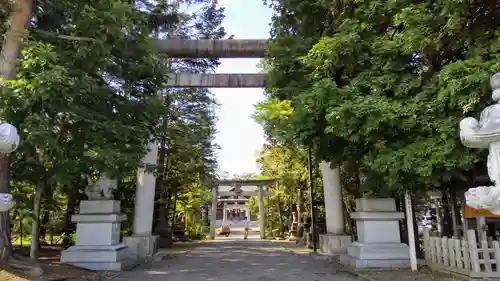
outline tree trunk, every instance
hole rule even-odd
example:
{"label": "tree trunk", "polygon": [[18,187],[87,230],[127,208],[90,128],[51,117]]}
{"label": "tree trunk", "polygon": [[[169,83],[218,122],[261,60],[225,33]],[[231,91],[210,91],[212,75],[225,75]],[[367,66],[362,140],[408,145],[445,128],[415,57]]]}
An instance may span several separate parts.
{"label": "tree trunk", "polygon": [[44,185],[42,182],[38,184],[34,200],[33,213],[34,219],[32,223],[31,240],[30,255],[30,259],[34,261],[36,261],[38,257],[39,243],[39,232],[40,212],[40,208],[42,195],[43,193]]}
{"label": "tree trunk", "polygon": [[[10,222],[10,218],[8,210],[7,212],[0,212],[0,260],[5,261],[12,253],[11,235]],[[9,165],[8,156],[5,154],[0,154],[0,193],[9,193]]]}
{"label": "tree trunk", "polygon": [[[155,234],[159,235],[161,241],[162,236],[165,236],[166,231],[168,231],[168,226],[166,210],[167,206],[168,196],[167,192],[165,189],[164,179],[165,177],[165,168],[157,172],[159,172],[155,182],[155,189],[158,194],[158,202],[156,210],[156,221],[154,221],[154,228]],[[160,141],[159,146],[158,167],[165,167],[166,152],[165,145],[165,141]]]}
{"label": "tree trunk", "polygon": [[451,237],[453,234],[452,224],[452,220],[450,211],[450,207],[448,195],[448,188],[442,190],[441,202],[442,210],[442,216],[441,223],[442,235],[447,237]]}
{"label": "tree trunk", "polygon": [[172,213],[170,219],[170,230],[168,233],[167,240],[167,244],[169,248],[173,247],[173,237],[176,226],[176,211],[177,197],[177,193],[176,188],[175,186],[173,192],[172,190],[172,195],[173,199],[170,200],[172,200],[171,209]]}
{"label": "tree trunk", "polygon": [[298,223],[296,236],[298,237],[302,237],[302,228],[304,219],[302,213],[302,207],[304,200],[304,194],[302,186],[302,184],[300,184],[300,188],[298,192],[297,204],[296,209],[297,207],[297,221]]}
{"label": "tree trunk", "polygon": [[[45,182],[44,181],[45,189],[42,193],[44,200],[42,200],[41,205],[41,209],[40,213],[41,217],[39,225],[39,234],[40,240],[44,242],[45,243],[47,243],[47,233],[49,230],[49,225],[50,221],[51,211],[49,210],[50,198],[53,198],[53,191],[52,186],[49,185]],[[39,173],[43,173],[43,169],[42,171]],[[42,212],[42,208],[43,206],[43,210]]]}
{"label": "tree trunk", "polygon": [[[39,228],[39,235],[40,239],[46,241],[47,239],[47,225],[49,224],[50,216],[50,211],[45,208],[43,212],[43,216],[41,218]],[[46,193],[45,198],[49,197],[48,196]]]}
{"label": "tree trunk", "polygon": [[23,248],[23,241],[24,235],[23,222],[21,217],[19,225],[20,229],[20,247]]}
{"label": "tree trunk", "polygon": [[[21,43],[24,31],[30,19],[33,5],[33,0],[16,0],[13,5],[9,20],[10,26],[5,35],[0,54],[0,78],[7,80],[11,80],[16,78],[17,68],[17,60],[19,56],[21,48]],[[9,212],[0,212],[0,261],[5,261],[12,253]],[[0,154],[0,193],[9,193],[9,159],[7,154]]]}
{"label": "tree trunk", "polygon": [[278,214],[279,232],[279,237],[284,237],[284,227],[283,223],[282,214],[281,203],[279,198],[277,198],[277,210]]}
{"label": "tree trunk", "polygon": [[74,229],[74,225],[71,220],[72,215],[75,214],[77,202],[78,202],[79,192],[78,188],[71,188],[69,191],[68,195],[68,199],[67,201],[63,227],[62,231],[63,235],[63,239],[62,244],[63,242],[64,247],[68,247],[71,245],[72,241],[70,237],[70,235],[73,231]]}
{"label": "tree trunk", "polygon": [[31,17],[33,2],[32,0],[16,0],[13,5],[11,14],[9,20],[9,28],[5,34],[5,37],[2,45],[2,49],[0,55],[0,74],[3,79],[8,80],[16,79],[17,67],[17,62],[21,49],[21,44],[24,32]]}

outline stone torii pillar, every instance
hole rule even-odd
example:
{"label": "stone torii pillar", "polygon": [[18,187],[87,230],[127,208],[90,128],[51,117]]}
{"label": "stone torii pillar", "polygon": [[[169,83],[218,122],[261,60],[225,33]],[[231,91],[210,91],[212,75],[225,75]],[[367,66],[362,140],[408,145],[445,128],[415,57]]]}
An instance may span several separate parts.
{"label": "stone torii pillar", "polygon": [[227,213],[228,209],[227,208],[227,202],[224,202],[223,205],[223,214],[222,225],[225,226],[226,226],[228,218]]}
{"label": "stone torii pillar", "polygon": [[217,211],[218,195],[218,186],[214,186],[212,189],[212,205],[210,221],[210,239],[213,240],[215,239]]}
{"label": "stone torii pillar", "polygon": [[345,235],[345,228],[343,212],[343,208],[342,189],[340,179],[340,170],[338,166],[332,169],[331,164],[323,161],[321,164],[323,175],[323,183],[324,199],[327,233],[319,235],[320,252],[329,255],[333,255],[342,254],[346,252],[352,241],[351,236]]}
{"label": "stone torii pillar", "polygon": [[264,201],[263,186],[258,186],[258,197],[259,215],[260,231],[260,235],[261,239],[264,239],[265,237],[265,228],[266,224],[265,219],[266,221],[265,213],[266,211],[264,205]]}
{"label": "stone torii pillar", "polygon": [[138,169],[137,174],[137,184],[135,198],[135,204],[133,226],[133,235],[129,237],[125,237],[124,242],[132,251],[136,255],[139,257],[143,257],[150,256],[156,253],[158,249],[158,236],[152,235],[152,229],[155,198],[155,184],[156,178],[152,171],[148,171],[146,167],[158,164],[157,163],[158,144],[153,140],[148,146],[149,152],[144,156],[143,161],[144,166]]}

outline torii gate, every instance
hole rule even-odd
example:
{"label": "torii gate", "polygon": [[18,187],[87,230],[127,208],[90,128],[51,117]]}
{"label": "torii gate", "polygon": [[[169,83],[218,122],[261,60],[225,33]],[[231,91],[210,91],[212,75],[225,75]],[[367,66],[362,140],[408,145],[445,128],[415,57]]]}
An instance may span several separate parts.
{"label": "torii gate", "polygon": [[[168,39],[155,41],[157,50],[175,58],[260,58],[264,56],[267,48],[267,39],[243,39],[235,40],[231,39],[213,40],[209,39],[205,40]],[[133,235],[124,238],[124,242],[132,251],[140,256],[149,256],[157,252],[158,242],[158,237],[152,234],[152,219],[154,210],[155,194],[155,176],[144,168],[140,168],[137,174],[137,183],[133,224]],[[265,86],[266,73],[250,74],[207,74],[185,73],[177,73],[172,75],[167,84],[168,87],[181,88],[260,88]],[[158,144],[153,141],[148,144],[149,153],[145,155],[142,162],[146,165],[156,165],[157,159]],[[260,185],[267,185],[261,181]],[[264,226],[261,231],[265,231]]]}
{"label": "torii gate", "polygon": [[[137,182],[132,235],[123,238],[123,244],[119,243],[120,237],[120,223],[123,218],[119,213],[120,208],[119,201],[107,200],[105,211],[95,207],[95,202],[86,201],[87,212],[74,217],[88,225],[77,228],[77,245],[63,252],[60,262],[74,265],[93,270],[121,270],[128,262],[129,256],[140,258],[150,256],[156,253],[158,249],[158,236],[153,234],[153,217],[155,201],[155,175],[145,167],[157,165],[158,144],[153,139],[148,145],[148,152],[142,159],[143,165],[137,170]],[[258,58],[264,56],[267,45],[267,40],[252,39],[236,40],[185,40],[170,39],[156,41],[157,50],[175,58]],[[171,75],[166,87],[183,88],[259,88],[264,87],[266,74],[214,74],[176,73]],[[246,195],[250,196],[255,195],[259,196],[259,201],[261,220],[261,237],[265,236],[265,211],[263,205],[263,196],[269,195],[262,187],[274,183],[274,181],[233,181],[232,184],[249,185],[258,185],[257,191]],[[95,239],[96,228],[105,234],[100,235],[101,239]],[[214,238],[215,230],[215,221],[213,221],[210,235]],[[94,223],[96,216],[94,212],[98,213],[99,218],[106,221]],[[215,195],[215,202],[217,202],[218,185],[214,189]],[[87,223],[89,214],[93,223]],[[227,182],[221,181],[217,184],[230,184]],[[103,204],[104,200],[93,200]],[[100,261],[95,261],[98,255]],[[102,227],[105,222],[107,228]],[[111,218],[107,218],[108,212]],[[215,216],[216,211],[211,215]]]}
{"label": "torii gate", "polygon": [[[263,180],[241,180],[236,179],[232,180],[218,180],[212,188],[212,206],[210,222],[210,239],[215,239],[216,220],[217,208],[219,197],[226,196],[258,196],[259,213],[260,233],[261,239],[265,238],[265,219],[264,196],[270,196],[274,194],[263,187],[265,187],[277,183],[277,179]],[[235,191],[229,191],[219,192],[219,186],[235,186]],[[256,190],[250,191],[244,191],[240,188],[244,186],[254,186]]]}
{"label": "torii gate", "polygon": [[[137,170],[137,183],[132,235],[124,238],[120,244],[120,221],[124,219],[120,212],[120,202],[111,200],[88,200],[82,203],[88,208],[87,213],[81,211],[74,218],[85,223],[85,227],[77,227],[77,240],[76,245],[62,253],[61,262],[93,270],[120,270],[135,259],[151,256],[158,251],[158,236],[154,235],[152,230],[155,199],[155,175],[145,167],[157,164],[158,144],[152,140],[148,145],[149,152],[141,159],[144,165]],[[178,58],[215,58],[256,58],[264,56],[268,40],[160,40],[156,42],[159,51]],[[351,237],[344,234],[344,225],[340,178],[340,169],[331,167],[330,163],[322,162],[327,233],[320,235],[320,247],[324,253],[344,252],[351,241]],[[266,74],[200,74],[180,73],[171,75],[167,87],[190,88],[195,87],[216,88],[238,88],[261,87],[265,86]],[[218,196],[226,196],[237,195],[238,190],[229,192],[219,193],[219,185],[257,186],[256,190],[238,195],[259,196],[260,225],[261,237],[265,237],[265,214],[263,197],[271,195],[264,187],[273,184],[277,180],[230,180],[228,181],[218,181],[213,188],[211,238],[215,236],[216,213]],[[100,232],[99,239],[95,239],[96,228]],[[96,204],[105,204],[100,208],[95,208]],[[104,221],[95,222],[97,216]],[[92,221],[87,220],[90,215]]]}

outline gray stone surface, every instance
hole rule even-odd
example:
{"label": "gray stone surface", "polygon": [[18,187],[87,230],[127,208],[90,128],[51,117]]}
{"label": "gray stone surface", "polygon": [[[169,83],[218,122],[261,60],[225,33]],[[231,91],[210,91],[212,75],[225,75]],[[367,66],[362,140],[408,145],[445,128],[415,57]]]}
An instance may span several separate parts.
{"label": "gray stone surface", "polygon": [[147,268],[139,268],[130,272],[126,272],[113,280],[122,281],[134,281],[138,280],[157,281],[174,281],[201,280],[232,281],[276,281],[281,280],[286,281],[361,281],[362,279],[342,270],[341,266],[336,263],[316,259],[308,254],[297,254],[283,247],[285,244],[278,242],[272,242],[256,240],[228,240],[210,243],[203,243],[198,247],[184,255],[174,259],[156,261]]}
{"label": "gray stone surface", "polygon": [[130,249],[131,254],[139,259],[146,257],[152,256],[157,253],[159,244],[158,243],[159,237],[154,235],[149,235],[147,236],[134,236],[124,237],[123,241],[125,245]]}
{"label": "gray stone surface", "polygon": [[129,267],[135,264],[135,258],[131,258],[126,246],[120,243],[120,235],[121,221],[125,218],[119,214],[120,208],[120,202],[112,200],[84,200],[80,202],[80,214],[72,215],[72,221],[77,223],[76,237],[76,241],[75,245],[61,252],[61,263],[69,264],[87,269],[99,271],[119,271]]}
{"label": "gray stone surface", "polygon": [[319,253],[327,255],[338,255],[347,253],[347,248],[351,245],[352,241],[351,236],[347,235],[339,235],[327,233],[325,234],[319,234]]}
{"label": "gray stone surface", "polygon": [[201,88],[260,88],[264,87],[267,75],[265,74],[207,74],[185,73],[181,73],[177,74],[172,74],[167,84],[168,87],[179,88],[188,88],[192,87]]}
{"label": "gray stone surface", "polygon": [[394,198],[362,198],[356,200],[356,212],[351,213],[351,218],[356,220],[357,240],[352,245],[347,248],[347,255],[340,256],[340,263],[359,269],[364,268],[408,268],[410,260],[409,246],[400,242],[400,233],[398,221],[404,218],[404,213],[396,211],[396,206]]}
{"label": "gray stone surface", "polygon": [[264,56],[267,48],[267,40],[263,39],[240,39],[206,40],[191,40],[169,39],[167,40],[157,40],[156,43],[158,50],[164,52],[170,56],[181,58],[260,58]]}

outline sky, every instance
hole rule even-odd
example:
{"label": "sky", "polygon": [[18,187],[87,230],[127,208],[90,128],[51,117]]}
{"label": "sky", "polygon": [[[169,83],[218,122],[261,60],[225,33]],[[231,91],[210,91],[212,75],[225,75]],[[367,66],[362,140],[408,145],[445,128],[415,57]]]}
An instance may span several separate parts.
{"label": "sky", "polygon": [[[252,173],[259,174],[259,169],[255,160],[265,140],[262,128],[251,117],[255,109],[254,105],[264,100],[263,89],[244,89],[221,88],[212,90],[219,104],[217,128],[218,131],[215,142],[222,148],[218,153],[219,172],[227,172],[231,175],[235,174]],[[234,35],[234,39],[264,39],[269,38],[269,25],[271,18],[272,10],[262,4],[262,0],[219,0],[219,4],[225,8],[225,18],[223,25],[228,35]],[[221,59],[221,65],[216,69],[216,73],[257,73],[261,71],[256,66],[260,59]]]}

